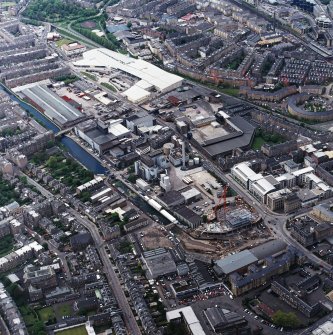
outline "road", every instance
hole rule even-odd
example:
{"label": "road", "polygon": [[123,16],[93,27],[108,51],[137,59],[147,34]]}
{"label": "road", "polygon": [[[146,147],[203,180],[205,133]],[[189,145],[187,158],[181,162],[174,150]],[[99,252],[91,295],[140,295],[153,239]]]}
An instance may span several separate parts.
{"label": "road", "polygon": [[[199,150],[200,154],[204,157],[203,162],[203,166],[208,170],[213,172],[225,182],[229,184],[231,188],[235,190],[243,199],[256,209],[259,214],[262,218],[264,222],[272,231],[276,238],[278,238],[282,240],[289,245],[295,246],[298,250],[302,251],[305,256],[310,260],[316,264],[321,266],[327,270],[331,270],[332,266],[320,259],[290,236],[289,232],[286,228],[286,223],[287,219],[295,216],[295,213],[291,215],[277,213],[270,211],[267,207],[260,203],[243,188],[232,178],[230,174],[223,173],[221,169],[217,167],[215,162],[210,159],[203,150]],[[300,212],[304,213],[304,208]]]}
{"label": "road", "polygon": [[90,221],[86,219],[81,217],[75,210],[69,208],[68,210],[72,215],[76,217],[77,221],[85,227],[86,227],[92,236],[96,246],[98,249],[103,265],[103,270],[107,277],[110,286],[119,306],[123,313],[125,323],[131,335],[140,335],[142,334],[138,325],[135,319],[126,297],[116,274],[113,269],[111,262],[105,249],[103,245],[104,242],[99,233],[98,229],[96,225]]}
{"label": "road", "polygon": [[266,225],[273,231],[275,237],[279,238],[288,244],[297,247],[298,250],[302,251],[305,256],[309,258],[313,262],[322,266],[325,270],[330,270],[332,266],[320,259],[290,236],[289,232],[286,228],[286,222],[288,218],[295,216],[295,214],[291,215],[281,214],[272,212],[265,206],[260,203],[236,182],[233,179],[230,174],[225,174],[225,179],[234,190],[246,200],[249,204],[254,206],[257,211],[261,216]]}
{"label": "road", "polygon": [[21,171],[19,171],[18,174],[22,177],[26,177],[27,179],[28,184],[32,185],[32,186],[36,187],[37,190],[45,197],[49,199],[53,199],[54,197],[54,195],[38,183],[25,174]]}
{"label": "road", "polygon": [[[88,46],[97,48],[101,48],[102,46],[74,30],[72,27],[72,23],[76,21],[74,21],[69,23],[68,23],[66,27],[54,25],[53,26],[59,30],[60,29],[66,32],[70,35],[74,35],[75,36],[80,40],[84,42]],[[110,1],[107,1],[103,7],[102,7],[97,15],[90,17],[86,18],[88,19],[86,20],[93,19],[100,17],[103,14],[104,10],[109,4]],[[101,28],[103,27],[98,27]]]}
{"label": "road", "polygon": [[[89,220],[82,218],[80,214],[76,211],[68,207],[68,211],[76,218],[78,222],[86,228],[91,234],[93,238],[95,245],[98,249],[103,265],[103,270],[107,277],[110,286],[119,306],[123,313],[125,323],[131,335],[140,335],[142,334],[135,319],[126,297],[124,293],[118,278],[115,273],[112,266],[111,262],[105,249],[103,246],[104,245],[104,241],[100,235],[97,226]],[[26,177],[29,184],[35,186],[39,192],[49,199],[53,199],[54,195],[43,187],[43,186],[24,174],[22,171],[18,175]],[[60,255],[58,250],[55,251]],[[57,200],[61,201],[60,199]]]}

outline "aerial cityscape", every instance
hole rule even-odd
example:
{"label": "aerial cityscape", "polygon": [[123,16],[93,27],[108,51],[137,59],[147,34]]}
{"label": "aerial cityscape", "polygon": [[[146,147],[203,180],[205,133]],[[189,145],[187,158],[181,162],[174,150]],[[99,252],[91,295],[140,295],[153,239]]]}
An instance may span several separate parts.
{"label": "aerial cityscape", "polygon": [[276,335],[333,335],[333,0],[0,0],[0,335]]}

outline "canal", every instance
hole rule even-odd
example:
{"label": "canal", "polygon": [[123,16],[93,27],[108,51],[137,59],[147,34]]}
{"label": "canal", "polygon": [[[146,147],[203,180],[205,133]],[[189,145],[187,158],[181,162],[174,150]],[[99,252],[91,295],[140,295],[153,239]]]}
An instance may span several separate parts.
{"label": "canal", "polygon": [[[98,160],[85,150],[73,140],[66,136],[61,137],[61,142],[71,155],[71,156],[77,160],[89,170],[96,174],[106,174],[107,170],[106,168],[102,166]],[[1,84],[0,89],[4,91],[9,95],[12,100],[16,102],[35,119],[38,121],[46,128],[53,131],[56,135],[61,129],[56,125],[44,115],[31,105],[23,101],[13,94],[8,88]]]}

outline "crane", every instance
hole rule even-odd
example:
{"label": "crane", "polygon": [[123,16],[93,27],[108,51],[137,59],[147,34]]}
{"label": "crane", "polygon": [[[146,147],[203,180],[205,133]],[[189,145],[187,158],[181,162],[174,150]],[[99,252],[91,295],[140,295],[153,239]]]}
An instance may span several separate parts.
{"label": "crane", "polygon": [[224,219],[225,221],[225,217],[227,208],[227,200],[226,202],[227,193],[229,186],[230,185],[226,184],[223,189],[223,192],[220,197],[217,204],[216,205],[213,210],[214,213],[216,218],[217,218],[217,211],[221,206],[223,200],[224,214]]}

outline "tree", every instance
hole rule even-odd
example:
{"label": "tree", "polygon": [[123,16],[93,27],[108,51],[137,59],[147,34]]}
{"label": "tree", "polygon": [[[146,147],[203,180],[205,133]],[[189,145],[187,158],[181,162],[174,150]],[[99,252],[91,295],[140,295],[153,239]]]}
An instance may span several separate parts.
{"label": "tree", "polygon": [[25,176],[20,176],[19,178],[22,184],[27,185],[28,184],[27,179],[27,177]]}
{"label": "tree", "polygon": [[127,172],[130,174],[135,172],[135,167],[136,166],[132,165],[127,168]]}
{"label": "tree", "polygon": [[134,174],[130,174],[128,177],[128,181],[134,184],[136,181],[138,177]]}
{"label": "tree", "polygon": [[49,247],[47,243],[45,241],[42,245],[45,250],[49,250]]}
{"label": "tree", "polygon": [[299,319],[297,317],[293,312],[286,313],[280,310],[279,310],[273,315],[272,320],[275,325],[290,328],[295,328],[299,327],[300,323]]}
{"label": "tree", "polygon": [[43,322],[38,320],[34,322],[32,327],[31,330],[31,334],[34,335],[44,335],[45,333],[45,329],[44,324]]}
{"label": "tree", "polygon": [[132,22],[130,21],[127,22],[127,26],[130,30],[132,26]]}

